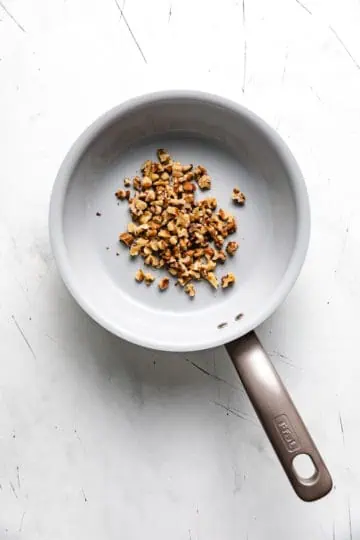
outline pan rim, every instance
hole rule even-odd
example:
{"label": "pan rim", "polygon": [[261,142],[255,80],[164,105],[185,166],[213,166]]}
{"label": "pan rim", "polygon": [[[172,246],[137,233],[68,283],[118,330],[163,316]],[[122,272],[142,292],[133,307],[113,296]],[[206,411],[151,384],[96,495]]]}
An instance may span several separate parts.
{"label": "pan rim", "polygon": [[[175,352],[182,352],[202,350],[223,345],[236,339],[253,330],[266,320],[285,300],[296,281],[305,260],[310,238],[310,209],[307,189],[300,169],[289,148],[272,127],[254,113],[242,105],[221,96],[200,91],[190,90],[167,90],[140,95],[112,108],[99,117],[81,133],[65,156],[55,180],[51,195],[49,214],[49,232],[51,246],[58,270],[67,289],[83,310],[100,325],[113,334],[137,345],[151,349]],[[264,303],[262,310],[249,320],[244,316],[240,327],[232,326],[225,328],[216,336],[206,340],[195,341],[190,344],[184,341],[172,342],[145,339],[133,332],[129,332],[114,322],[105,318],[94,309],[78,290],[76,277],[72,272],[65,244],[63,224],[63,213],[67,188],[76,166],[84,152],[102,130],[112,123],[114,119],[135,108],[151,102],[176,99],[201,100],[227,109],[250,120],[264,134],[280,157],[286,169],[292,187],[297,214],[297,232],[293,252],[283,277],[281,281]]]}

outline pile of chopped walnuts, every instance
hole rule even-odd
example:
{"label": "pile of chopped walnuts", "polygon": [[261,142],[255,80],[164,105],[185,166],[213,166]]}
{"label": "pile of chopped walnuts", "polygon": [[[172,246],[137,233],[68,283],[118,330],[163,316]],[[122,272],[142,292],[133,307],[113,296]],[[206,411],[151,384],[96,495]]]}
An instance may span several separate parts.
{"label": "pile of chopped walnuts", "polygon": [[[147,266],[157,269],[164,268],[177,279],[177,284],[181,285],[190,297],[194,297],[196,293],[193,281],[206,280],[216,289],[220,284],[214,272],[218,264],[223,264],[229,256],[233,256],[238,248],[238,243],[230,240],[225,247],[226,238],[235,232],[237,227],[235,217],[222,209],[217,210],[217,199],[210,197],[200,200],[194,199],[197,186],[202,190],[209,190],[211,186],[211,179],[204,166],[185,165],[173,160],[165,149],[157,149],[158,161],[146,160],[141,169],[142,177],[136,176],[131,181],[128,177],[124,181],[125,188],[133,187],[135,191],[132,197],[130,189],[120,189],[115,194],[119,200],[127,200],[132,219],[128,225],[127,230],[119,235],[119,240],[129,248],[131,257],[141,256]],[[136,280],[150,285],[155,279],[151,273],[139,269],[134,276]],[[238,188],[234,188],[232,195],[233,202],[242,205],[246,202],[245,196]],[[234,273],[228,273],[221,278],[221,287],[226,288],[235,283]],[[170,281],[168,277],[159,279],[158,288],[163,291],[169,288]]]}

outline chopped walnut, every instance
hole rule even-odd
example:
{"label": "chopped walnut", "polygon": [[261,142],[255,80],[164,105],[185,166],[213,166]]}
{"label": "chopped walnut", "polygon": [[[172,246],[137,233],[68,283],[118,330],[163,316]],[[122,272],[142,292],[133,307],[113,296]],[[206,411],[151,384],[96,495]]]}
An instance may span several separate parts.
{"label": "chopped walnut", "polygon": [[148,188],[152,187],[152,179],[146,176],[142,178],[141,184],[143,189],[150,189]]}
{"label": "chopped walnut", "polygon": [[169,162],[170,160],[170,155],[166,150],[162,149],[158,149],[157,152],[157,156],[161,164],[165,164]]}
{"label": "chopped walnut", "polygon": [[141,179],[137,176],[136,175],[133,179],[133,186],[135,190],[140,191],[141,189]]}
{"label": "chopped walnut", "polygon": [[120,200],[129,200],[131,194],[129,190],[125,190],[121,189],[115,193],[116,197]]}
{"label": "chopped walnut", "polygon": [[[220,286],[215,273],[218,264],[226,262],[227,254],[233,255],[238,247],[237,242],[228,242],[224,251],[225,239],[236,231],[236,221],[234,216],[222,209],[217,211],[217,199],[211,196],[198,201],[195,196],[197,185],[202,189],[211,189],[211,179],[204,166],[185,165],[172,159],[169,153],[164,149],[159,149],[157,153],[158,161],[146,160],[141,168],[141,176],[135,176],[132,180],[134,191],[132,197],[129,190],[118,190],[115,195],[121,200],[127,199],[132,220],[127,227],[127,231],[120,234],[119,240],[127,246],[131,257],[141,256],[146,265],[156,269],[165,268],[190,297],[196,296],[193,281],[206,280],[216,289]],[[155,280],[152,274],[138,270],[134,278],[149,285]],[[221,287],[227,287],[236,280],[232,274],[228,274],[221,279]],[[159,290],[166,290],[171,282],[167,276],[158,281]],[[125,179],[124,183],[127,187],[131,180]],[[242,193],[234,188],[235,195]]]}
{"label": "chopped walnut", "polygon": [[221,250],[217,251],[216,251],[213,256],[213,260],[217,262],[218,260],[220,263],[224,263],[225,262],[227,257],[226,256],[225,252]]}
{"label": "chopped walnut", "polygon": [[138,269],[135,275],[135,280],[140,283],[144,281],[145,275],[142,269]]}
{"label": "chopped walnut", "polygon": [[189,296],[193,298],[195,296],[196,292],[196,290],[193,284],[192,283],[188,283],[190,284],[185,285],[184,290],[185,293],[189,295]]}
{"label": "chopped walnut", "polygon": [[233,188],[232,197],[232,199],[235,203],[240,205],[244,205],[246,200],[246,196],[237,188]]}
{"label": "chopped walnut", "polygon": [[183,184],[183,188],[185,192],[194,192],[196,189],[196,185],[191,182],[188,181]]}
{"label": "chopped walnut", "polygon": [[125,232],[119,235],[119,240],[129,247],[131,246],[134,240],[134,238],[131,233]]}
{"label": "chopped walnut", "polygon": [[169,278],[167,277],[165,277],[159,280],[158,286],[161,291],[168,289],[169,285]]}
{"label": "chopped walnut", "polygon": [[235,276],[233,273],[229,273],[227,274],[221,278],[221,284],[222,288],[226,288],[234,284],[236,280]]}
{"label": "chopped walnut", "polygon": [[213,272],[209,272],[205,274],[207,281],[216,289],[217,289],[219,284],[216,276]]}
{"label": "chopped walnut", "polygon": [[199,186],[201,190],[210,189],[211,187],[211,180],[209,175],[204,174],[197,181]]}
{"label": "chopped walnut", "polygon": [[226,252],[230,255],[234,255],[234,254],[237,250],[239,246],[239,244],[238,243],[234,241],[230,241],[227,245],[226,248]]}
{"label": "chopped walnut", "polygon": [[155,279],[155,277],[149,272],[145,273],[144,274],[144,280],[146,285],[149,286],[152,284]]}
{"label": "chopped walnut", "polygon": [[125,178],[124,181],[124,186],[126,187],[130,187],[131,185],[131,180],[129,178]]}

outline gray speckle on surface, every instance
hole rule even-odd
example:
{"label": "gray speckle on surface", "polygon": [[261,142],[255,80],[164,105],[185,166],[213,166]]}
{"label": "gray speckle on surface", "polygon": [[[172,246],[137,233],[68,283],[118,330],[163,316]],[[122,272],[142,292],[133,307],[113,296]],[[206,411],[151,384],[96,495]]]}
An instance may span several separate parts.
{"label": "gray speckle on surface", "polygon": [[219,329],[222,329],[226,327],[228,324],[227,322],[223,322],[217,325],[218,330]]}

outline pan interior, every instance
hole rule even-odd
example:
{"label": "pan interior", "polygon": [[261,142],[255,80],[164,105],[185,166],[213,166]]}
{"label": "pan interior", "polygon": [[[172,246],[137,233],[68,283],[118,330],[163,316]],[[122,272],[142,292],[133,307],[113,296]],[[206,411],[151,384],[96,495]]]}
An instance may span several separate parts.
{"label": "pan interior", "polygon": [[[92,128],[91,140],[60,174],[57,182],[65,181],[61,219],[65,257],[71,277],[70,288],[82,306],[99,322],[115,333],[129,340],[154,348],[186,350],[204,348],[228,340],[247,331],[261,322],[259,313],[271,302],[286,273],[296,245],[298,212],[292,181],[282,160],[254,120],[231,110],[205,101],[178,98],[149,101],[115,113],[113,118],[97,122]],[[134,282],[135,271],[142,266],[142,258],[130,259],[127,248],[118,243],[118,234],[125,230],[130,218],[127,202],[117,202],[113,192],[122,187],[124,177],[138,175],[140,166],[147,159],[154,159],[158,147],[167,148],[173,157],[181,163],[204,164],[213,180],[211,192],[197,193],[197,197],[215,196],[219,206],[233,213],[238,221],[238,231],[228,239],[239,241],[240,247],[236,255],[216,271],[219,277],[230,271],[236,273],[237,283],[231,290],[213,290],[208,283],[195,284],[197,291],[196,299],[192,300],[172,283],[168,291],[161,293],[155,283],[150,287]],[[239,187],[248,196],[245,207],[236,207],[230,202],[233,187]],[[167,272],[150,270],[157,276],[164,276]]]}

